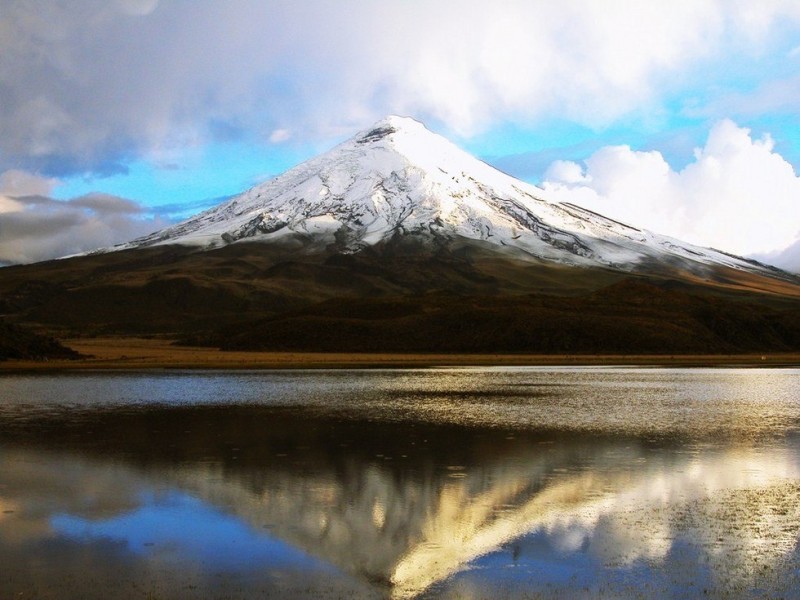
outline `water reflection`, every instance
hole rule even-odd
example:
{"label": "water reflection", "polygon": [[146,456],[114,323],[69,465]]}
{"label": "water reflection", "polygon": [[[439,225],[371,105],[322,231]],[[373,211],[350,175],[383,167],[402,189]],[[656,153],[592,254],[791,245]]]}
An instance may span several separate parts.
{"label": "water reflection", "polygon": [[4,377],[0,399],[0,596],[119,597],[387,596],[477,597],[639,595],[792,595],[797,588],[799,510],[798,371],[587,369],[439,370],[435,371],[260,373],[83,374],[60,377]]}
{"label": "water reflection", "polygon": [[[47,410],[12,409],[8,403],[0,427],[0,529],[0,596],[110,597],[255,596],[455,597],[643,595],[797,595],[800,521],[800,443],[789,415],[794,397],[787,402],[755,401],[761,419],[782,424],[765,432],[763,421],[746,435],[734,419],[725,436],[699,434],[696,427],[654,435],[644,427],[621,432],[614,423],[620,415],[604,416],[607,427],[589,431],[576,408],[576,427],[508,427],[493,421],[481,426],[474,410],[467,426],[447,418],[395,418],[395,413],[322,411],[312,406],[157,403],[148,406],[109,402],[99,408],[53,405]],[[559,414],[565,404],[580,405],[579,396],[510,396],[483,401],[460,388],[441,394],[422,388],[413,373],[411,387],[427,410],[449,415],[455,400],[486,410],[503,402],[514,410],[526,402]],[[645,412],[658,402],[678,410],[670,398],[644,395]],[[373,408],[390,402],[385,396],[371,400]]]}

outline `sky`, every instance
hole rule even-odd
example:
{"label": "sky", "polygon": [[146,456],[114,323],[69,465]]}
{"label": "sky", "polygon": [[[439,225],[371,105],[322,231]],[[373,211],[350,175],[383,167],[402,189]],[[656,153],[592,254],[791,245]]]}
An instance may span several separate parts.
{"label": "sky", "polygon": [[507,173],[541,186],[546,198],[576,202],[607,216],[694,243],[757,258],[800,272],[800,4],[797,0],[545,1],[347,0],[3,0],[0,4],[0,265],[31,262],[128,241],[209,207],[324,151],[389,114],[409,115]]}

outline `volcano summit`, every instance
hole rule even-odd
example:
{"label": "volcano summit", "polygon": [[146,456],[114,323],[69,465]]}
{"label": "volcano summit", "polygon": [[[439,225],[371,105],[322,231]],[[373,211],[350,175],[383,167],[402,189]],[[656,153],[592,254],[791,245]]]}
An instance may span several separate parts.
{"label": "volcano summit", "polygon": [[184,222],[114,248],[57,261],[0,269],[0,311],[10,320],[58,334],[158,334],[225,348],[320,351],[636,353],[800,351],[800,280],[778,269],[716,250],[699,247],[603,217],[574,204],[548,201],[543,191],[492,168],[410,118],[388,117],[333,149]]}

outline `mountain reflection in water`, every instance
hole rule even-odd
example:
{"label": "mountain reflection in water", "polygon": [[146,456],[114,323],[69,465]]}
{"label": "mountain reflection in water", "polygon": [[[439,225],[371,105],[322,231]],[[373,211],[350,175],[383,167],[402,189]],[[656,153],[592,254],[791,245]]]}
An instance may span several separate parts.
{"label": "mountain reflection in water", "polygon": [[[757,590],[793,597],[798,584],[800,517],[800,445],[793,422],[771,435],[702,436],[696,431],[653,436],[653,432],[465,425],[416,418],[404,420],[325,414],[309,408],[235,404],[117,405],[33,411],[4,419],[0,432],[0,559],[3,565],[0,596],[105,597],[181,596],[246,597],[261,593],[300,596],[472,596],[650,594],[685,596],[737,594]],[[762,402],[759,414],[773,419]]]}

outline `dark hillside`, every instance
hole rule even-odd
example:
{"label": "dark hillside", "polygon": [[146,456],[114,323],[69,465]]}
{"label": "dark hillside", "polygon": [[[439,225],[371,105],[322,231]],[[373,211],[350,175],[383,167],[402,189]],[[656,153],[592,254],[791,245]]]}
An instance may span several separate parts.
{"label": "dark hillside", "polygon": [[53,338],[35,333],[19,326],[0,320],[0,360],[18,359],[37,360],[44,360],[52,358],[76,358],[80,356],[77,352],[65,347]]}
{"label": "dark hillside", "polygon": [[609,353],[630,354],[776,352],[800,350],[800,302],[781,308],[762,306],[750,302],[670,290],[650,283],[631,279],[579,297],[561,297],[541,295],[505,296],[469,296],[449,294],[432,294],[409,297],[329,300],[294,312],[185,337],[184,342],[218,346],[224,349],[342,352]]}
{"label": "dark hillside", "polygon": [[[786,279],[773,279],[742,271],[709,269],[704,277],[678,270],[657,275],[632,275],[600,268],[583,268],[519,257],[513,251],[467,240],[447,247],[417,247],[406,242],[379,245],[351,254],[307,249],[299,238],[293,246],[241,243],[207,251],[177,246],[164,246],[79,257],[24,266],[0,268],[0,312],[7,320],[54,336],[159,335],[230,349],[355,352],[684,353],[772,352],[800,350],[800,286]],[[9,347],[23,348],[22,333],[5,333]]]}

